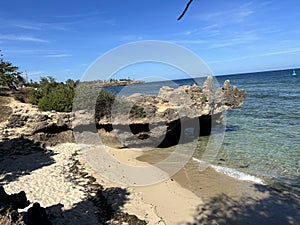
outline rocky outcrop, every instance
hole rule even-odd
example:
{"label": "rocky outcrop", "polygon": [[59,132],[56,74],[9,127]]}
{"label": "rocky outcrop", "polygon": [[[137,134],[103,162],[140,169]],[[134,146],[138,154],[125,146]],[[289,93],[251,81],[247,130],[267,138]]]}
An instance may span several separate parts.
{"label": "rocky outcrop", "polygon": [[241,106],[246,96],[246,90],[238,90],[236,86],[231,86],[229,80],[225,81],[223,86],[215,90],[213,77],[208,77],[202,87],[198,86],[181,86],[175,89],[164,85],[159,91],[158,96],[151,96],[139,94],[135,94],[128,97],[117,98],[112,106],[111,115],[106,115],[96,119],[101,124],[123,125],[134,124],[150,124],[163,122],[164,123],[169,123],[176,120],[184,118],[195,118],[207,115],[217,115],[229,109]]}
{"label": "rocky outcrop", "polygon": [[74,138],[72,130],[72,113],[45,112],[41,112],[36,109],[38,108],[26,106],[25,109],[15,105],[14,112],[9,116],[8,120],[0,125],[0,138],[4,140],[9,137],[10,139],[15,138],[24,138],[50,146],[60,143],[70,142],[74,142]]}
{"label": "rocky outcrop", "polygon": [[[165,86],[161,88],[157,96],[142,95],[137,93],[128,97],[124,97],[116,98],[110,110],[102,109],[111,113],[98,113],[96,117],[96,125],[101,137],[103,143],[117,147],[141,147],[148,146],[163,147],[173,145],[193,139],[197,138],[201,135],[210,135],[212,124],[221,122],[223,111],[241,106],[246,96],[246,91],[230,85],[230,81],[226,80],[223,86],[217,89],[214,86],[214,78],[209,76],[202,86],[182,86],[175,89]],[[75,132],[86,129],[90,125],[89,121],[93,121],[93,115],[88,112],[82,120],[84,113],[81,111],[75,114],[76,127]]]}
{"label": "rocky outcrop", "polygon": [[214,86],[214,78],[209,76],[202,86],[182,86],[175,89],[165,86],[161,88],[157,96],[153,96],[138,94],[134,94],[128,97],[116,97],[113,103],[105,104],[109,108],[96,108],[96,114],[94,110],[80,110],[73,113],[41,112],[35,107],[25,104],[12,107],[13,112],[5,123],[0,123],[0,139],[11,138],[24,138],[42,143],[48,146],[66,142],[75,142],[74,133],[77,141],[90,138],[92,136],[81,136],[86,131],[99,134],[103,143],[115,147],[139,147],[150,146],[161,147],[173,145],[191,140],[197,138],[202,135],[210,135],[212,124],[221,122],[223,112],[229,109],[241,106],[246,96],[246,91],[240,90],[235,86],[231,86],[229,80],[225,81],[223,86],[217,89]]}

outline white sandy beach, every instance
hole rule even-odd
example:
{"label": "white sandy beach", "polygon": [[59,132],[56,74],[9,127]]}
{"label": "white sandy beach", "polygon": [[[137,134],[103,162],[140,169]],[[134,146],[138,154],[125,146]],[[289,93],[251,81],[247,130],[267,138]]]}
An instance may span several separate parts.
{"label": "white sandy beach", "polygon": [[[242,224],[246,221],[250,224],[299,224],[299,202],[285,194],[272,191],[262,186],[256,187],[253,183],[237,180],[218,173],[211,169],[207,169],[204,173],[198,173],[194,163],[190,162],[178,173],[170,179],[156,184],[142,187],[129,187],[109,181],[91,167],[76,144],[62,144],[50,149],[54,150],[53,163],[40,168],[20,177],[4,186],[5,190],[9,193],[14,193],[24,190],[28,198],[32,203],[37,201],[44,207],[51,216],[54,224],[90,224],[98,224],[97,218],[95,214],[96,209],[91,202],[86,200],[86,189],[66,178],[70,164],[70,157],[78,159],[87,173],[95,178],[105,188],[115,188],[120,191],[115,198],[106,194],[114,209],[136,215],[140,219],[144,220],[151,224]],[[110,153],[118,154],[118,159],[122,161],[132,160],[142,153],[131,150],[109,149]],[[16,160],[10,166],[16,166],[20,163],[25,163],[24,160],[39,160],[39,155],[30,155]],[[122,195],[122,190],[126,190],[126,197]],[[72,156],[76,151],[80,154],[76,156]],[[124,198],[120,204],[118,198]],[[145,159],[152,156],[146,154]]]}
{"label": "white sandy beach", "polygon": [[[86,218],[82,214],[83,210],[93,212],[93,203],[87,204],[86,208],[81,207],[77,210],[72,210],[76,205],[85,200],[85,191],[79,186],[65,179],[65,174],[68,170],[68,162],[70,157],[79,147],[75,144],[62,144],[51,149],[57,154],[53,156],[55,163],[36,170],[27,175],[22,176],[4,186],[5,190],[11,194],[24,190],[30,202],[39,202],[42,206],[47,208],[54,217],[58,217],[53,222],[56,224],[65,224],[67,220],[71,225],[73,217],[79,217]],[[192,220],[198,205],[202,203],[202,200],[190,191],[182,187],[176,182],[169,180],[158,184],[144,187],[135,188],[131,187],[125,187],[129,192],[128,200],[122,207],[122,211],[135,215],[139,218],[146,221],[150,224],[175,224],[179,222],[185,223]],[[117,187],[118,185],[107,180],[102,177],[90,168],[83,157],[79,156],[80,161],[84,164],[87,172],[95,177],[99,183],[106,188]],[[97,224],[97,217],[90,212],[86,224]],[[38,160],[38,155],[28,158],[28,160]],[[52,206],[63,206],[61,212]],[[123,151],[123,154],[119,154],[119,157],[126,157],[126,151]],[[17,158],[12,166],[15,166],[19,163]],[[77,222],[82,222],[79,224],[84,224],[84,220],[78,219]],[[63,213],[63,218],[59,215]],[[72,214],[67,212],[71,210]]]}

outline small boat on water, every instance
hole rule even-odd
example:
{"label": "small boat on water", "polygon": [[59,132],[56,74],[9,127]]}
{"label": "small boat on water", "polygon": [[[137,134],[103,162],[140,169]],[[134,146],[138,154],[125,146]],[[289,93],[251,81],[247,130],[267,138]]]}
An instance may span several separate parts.
{"label": "small boat on water", "polygon": [[297,74],[294,68],[292,75],[293,76],[297,76]]}

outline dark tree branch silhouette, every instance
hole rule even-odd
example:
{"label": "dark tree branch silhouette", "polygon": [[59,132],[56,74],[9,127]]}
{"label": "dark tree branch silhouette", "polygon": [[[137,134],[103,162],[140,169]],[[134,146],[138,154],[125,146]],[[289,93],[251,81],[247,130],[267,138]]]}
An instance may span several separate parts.
{"label": "dark tree branch silhouette", "polygon": [[186,6],[182,13],[177,19],[178,21],[182,19],[189,7],[193,0],[189,0],[189,1]]}

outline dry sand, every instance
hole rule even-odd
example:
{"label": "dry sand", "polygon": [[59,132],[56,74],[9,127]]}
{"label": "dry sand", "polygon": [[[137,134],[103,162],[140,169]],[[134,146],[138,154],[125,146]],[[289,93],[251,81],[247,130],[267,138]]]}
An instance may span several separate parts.
{"label": "dry sand", "polygon": [[[52,220],[54,224],[94,224],[98,224],[96,216],[92,213],[95,209],[91,202],[87,202],[85,198],[85,191],[81,187],[66,179],[70,158],[74,152],[78,151],[78,145],[74,144],[63,144],[50,149],[56,154],[52,157],[55,162],[37,169],[28,174],[22,175],[16,179],[4,185],[5,190],[10,194],[24,190],[30,202],[39,202],[54,219]],[[100,184],[107,188],[119,187],[126,190],[130,193],[126,201],[121,207],[122,211],[135,215],[151,224],[175,224],[178,222],[183,222],[192,221],[197,206],[202,203],[201,199],[190,191],[182,187],[176,182],[170,180],[149,186],[136,188],[117,184],[106,179],[92,169],[83,156],[79,156],[80,161],[84,165],[86,172],[95,177]],[[18,167],[22,164],[37,161],[43,156],[38,153],[18,158],[11,161],[7,161],[0,166],[6,171],[10,171],[9,167]],[[134,159],[135,154],[140,155],[135,151],[122,151],[118,155],[119,159],[126,160],[129,158]],[[1,180],[8,174],[2,174]],[[121,150],[114,150],[116,152]],[[26,209],[20,211],[26,211]]]}
{"label": "dry sand", "polygon": [[[129,187],[123,184],[118,184],[107,179],[97,172],[97,168],[93,168],[93,164],[86,160],[85,156],[91,148],[72,144],[63,144],[52,148],[55,154],[51,157],[54,161],[28,173],[20,174],[18,178],[3,186],[8,193],[13,193],[24,190],[28,198],[32,202],[39,201],[53,217],[53,224],[98,224],[93,203],[86,201],[84,189],[66,178],[70,158],[74,152],[78,151],[78,158],[88,173],[96,178],[98,182],[106,188],[118,187],[129,194],[125,197],[120,195],[124,200],[121,205],[115,205],[120,210],[135,215],[151,224],[256,224],[300,224],[299,199],[287,193],[279,192],[258,184],[237,180],[216,172],[209,168],[203,172],[199,172],[197,163],[191,161],[173,177],[159,183],[142,187]],[[153,155],[149,152],[144,153],[140,151],[115,149],[107,148],[108,153],[117,157],[119,161],[126,162],[132,165],[144,165],[152,161]],[[28,163],[38,160],[43,156],[35,154],[15,158],[13,162],[1,161],[1,167],[8,171],[9,166],[17,167],[23,163]],[[114,206],[116,199],[110,199],[109,193],[108,198]],[[9,174],[1,174],[0,180]]]}
{"label": "dry sand", "polygon": [[[193,216],[196,212],[197,206],[202,203],[202,199],[189,190],[184,188],[171,178],[167,180],[151,185],[143,186],[129,186],[127,185],[109,181],[95,171],[99,171],[96,163],[91,162],[91,158],[97,158],[97,152],[94,147],[86,149],[82,151],[84,156],[88,155],[88,163],[84,166],[91,174],[107,187],[114,186],[120,186],[127,189],[130,193],[129,199],[123,207],[123,210],[131,214],[137,215],[141,219],[145,220],[150,224],[185,224],[193,221]],[[135,149],[126,149],[124,150],[105,147],[106,151],[113,156],[119,161],[130,165],[139,166],[145,166],[149,164],[136,159],[144,154],[143,152]]]}

